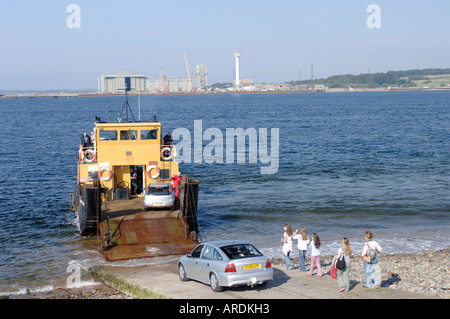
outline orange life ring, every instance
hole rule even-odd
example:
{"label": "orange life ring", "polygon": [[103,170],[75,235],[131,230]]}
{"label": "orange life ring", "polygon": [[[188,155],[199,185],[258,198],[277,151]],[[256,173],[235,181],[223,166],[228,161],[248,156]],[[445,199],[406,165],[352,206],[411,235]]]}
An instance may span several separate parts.
{"label": "orange life ring", "polygon": [[[98,173],[98,178],[103,181],[107,181],[111,180],[112,176],[112,170],[107,167],[104,167],[100,168],[100,169]],[[102,172],[106,171],[108,172],[108,176],[107,177],[103,177],[102,173],[104,173]]]}
{"label": "orange life ring", "polygon": [[[155,165],[152,165],[147,168],[147,173],[148,177],[155,179],[159,177],[160,172],[160,168]],[[157,171],[157,173],[153,175],[151,175],[151,171],[152,169],[156,169]]]}
{"label": "orange life ring", "polygon": [[[162,147],[161,154],[161,158],[164,160],[171,160],[172,158],[172,151],[170,147],[164,147],[163,149]],[[168,150],[170,155],[166,157],[165,155],[164,157],[164,152]]]}
{"label": "orange life ring", "polygon": [[[94,150],[92,149],[87,149],[84,153],[84,158],[85,162],[90,163],[94,162],[96,159],[96,154]],[[91,159],[88,158],[88,155],[91,154]]]}

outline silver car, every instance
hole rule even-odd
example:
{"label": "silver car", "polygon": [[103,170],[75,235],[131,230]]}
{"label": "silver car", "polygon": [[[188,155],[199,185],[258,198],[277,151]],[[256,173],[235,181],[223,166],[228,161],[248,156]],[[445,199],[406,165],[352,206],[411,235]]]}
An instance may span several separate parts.
{"label": "silver car", "polygon": [[152,208],[169,208],[173,209],[175,204],[175,193],[170,184],[168,183],[152,183],[148,185],[148,186],[145,192],[144,199],[144,210]]}
{"label": "silver car", "polygon": [[191,279],[205,283],[210,285],[212,290],[216,292],[220,291],[225,287],[233,287],[243,285],[253,286],[258,285],[266,285],[268,281],[273,280],[273,270],[271,264],[271,260],[256,249],[253,245],[244,241],[229,240],[227,241],[216,241],[199,244],[191,253],[178,259],[179,278],[183,281]]}

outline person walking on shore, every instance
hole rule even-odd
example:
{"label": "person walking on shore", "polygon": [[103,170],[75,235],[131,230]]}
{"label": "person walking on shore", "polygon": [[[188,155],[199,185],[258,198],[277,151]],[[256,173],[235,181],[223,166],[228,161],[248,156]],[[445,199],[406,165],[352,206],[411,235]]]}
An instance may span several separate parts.
{"label": "person walking on shore", "polygon": [[316,264],[318,272],[318,276],[322,278],[322,271],[320,263],[320,255],[321,255],[319,247],[320,247],[320,241],[319,236],[315,233],[313,233],[312,236],[310,245],[311,249],[311,261],[309,273],[312,277],[312,275],[315,263]]}
{"label": "person walking on shore", "polygon": [[364,246],[361,256],[364,261],[364,268],[365,282],[364,286],[367,288],[379,288],[381,284],[381,280],[376,276],[375,269],[378,260],[377,257],[377,253],[381,253],[382,249],[378,243],[373,240],[373,234],[369,231],[365,231],[365,238],[367,242]]}
{"label": "person walking on shore", "polygon": [[298,248],[300,264],[299,266],[299,270],[306,272],[305,258],[310,241],[305,227],[301,227],[299,232],[301,233],[297,234],[298,230],[296,230],[296,232],[293,237],[293,238],[298,240]]}
{"label": "person walking on shore", "polygon": [[281,240],[283,243],[283,247],[282,249],[286,263],[286,269],[290,270],[294,268],[294,266],[291,260],[290,261],[290,256],[292,252],[293,248],[293,231],[291,225],[287,224],[285,224],[283,237]]}
{"label": "person walking on shore", "polygon": [[343,292],[344,291],[348,292],[350,288],[350,281],[351,259],[351,255],[352,251],[350,246],[349,241],[346,237],[342,237],[342,247],[339,248],[338,253],[335,260],[340,260],[341,256],[345,261],[345,269],[341,270],[337,269],[336,273],[339,287],[340,287],[339,292]]}

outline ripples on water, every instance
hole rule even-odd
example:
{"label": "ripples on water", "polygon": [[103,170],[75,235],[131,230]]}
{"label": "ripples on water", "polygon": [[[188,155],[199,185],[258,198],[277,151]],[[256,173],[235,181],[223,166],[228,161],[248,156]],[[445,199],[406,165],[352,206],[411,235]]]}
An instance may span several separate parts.
{"label": "ripples on water", "polygon": [[[342,235],[349,238],[355,252],[361,251],[364,230],[371,230],[386,252],[415,252],[448,247],[449,211],[450,110],[449,103],[450,92],[391,92],[385,93],[213,95],[209,96],[162,96],[141,97],[141,119],[151,119],[155,113],[166,131],[185,126],[193,133],[194,120],[202,120],[203,129],[218,128],[223,132],[228,128],[280,128],[280,168],[276,175],[260,175],[260,164],[180,164],[181,171],[200,180],[199,213],[203,236],[208,240],[220,238],[239,238],[251,241],[272,257],[280,256],[280,241],[284,223],[290,223],[295,229],[305,225],[310,233],[317,232],[322,239],[322,253],[335,253]],[[3,120],[0,135],[3,145],[0,156],[0,292],[22,291],[26,287],[41,289],[64,284],[68,274],[65,269],[73,262],[81,264],[85,274],[90,266],[106,263],[98,252],[96,238],[78,235],[74,213],[69,210],[69,194],[76,189],[76,162],[78,141],[83,131],[92,129],[95,115],[112,122],[117,118],[123,105],[123,97],[69,98],[0,99]],[[132,266],[168,260],[163,258],[119,262],[114,265]],[[137,98],[130,97],[133,114],[137,117]]]}

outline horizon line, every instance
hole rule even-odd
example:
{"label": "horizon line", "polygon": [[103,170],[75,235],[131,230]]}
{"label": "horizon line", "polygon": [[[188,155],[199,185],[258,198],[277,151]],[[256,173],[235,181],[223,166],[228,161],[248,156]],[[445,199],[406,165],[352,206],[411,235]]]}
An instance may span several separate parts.
{"label": "horizon line", "polygon": [[[307,82],[325,80],[331,77],[352,75],[356,76],[366,74],[370,75],[381,74],[385,74],[391,72],[402,72],[419,70],[423,71],[424,70],[441,70],[450,69],[445,67],[436,67],[434,68],[430,67],[428,68],[424,68],[420,69],[420,68],[401,70],[391,70],[384,72],[367,73],[351,74],[353,73],[339,74],[331,75],[325,78],[324,77],[315,79],[295,80],[291,80],[280,82],[266,82],[254,83],[257,84],[279,84],[293,82]],[[66,91],[67,92],[98,92],[98,88],[70,89],[67,88],[63,89],[53,89],[47,88],[49,89],[0,89],[0,92],[6,93],[11,91],[20,92],[46,92],[48,93],[57,91],[58,92]],[[233,80],[229,81],[221,82],[216,82],[208,86],[210,87],[215,84],[226,83],[233,83]],[[146,91],[135,91],[138,92],[148,92]]]}

